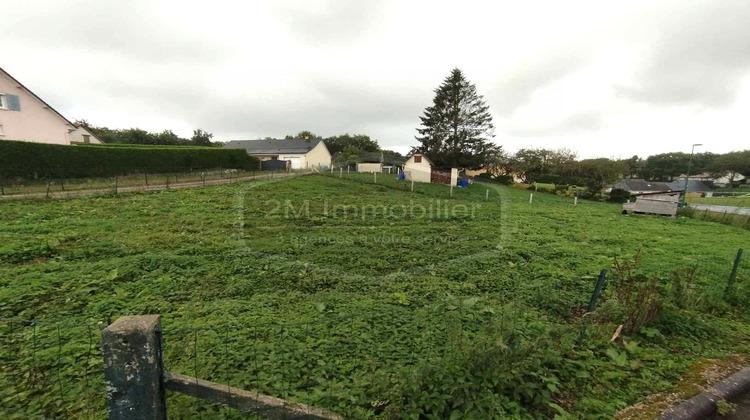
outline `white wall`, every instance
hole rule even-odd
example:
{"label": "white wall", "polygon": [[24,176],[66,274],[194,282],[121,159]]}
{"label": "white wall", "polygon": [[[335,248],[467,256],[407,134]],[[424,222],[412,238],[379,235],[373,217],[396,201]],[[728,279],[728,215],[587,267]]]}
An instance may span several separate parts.
{"label": "white wall", "polygon": [[102,142],[98,139],[86,129],[82,127],[78,127],[77,129],[70,133],[69,137],[71,143],[86,143],[84,138],[85,134],[89,136],[89,144],[101,144]]}
{"label": "white wall", "polygon": [[302,162],[302,168],[325,167],[331,167],[331,155],[328,150],[323,141],[320,141],[317,145],[304,156],[304,160]]}
{"label": "white wall", "polygon": [[357,172],[364,173],[369,173],[378,172],[378,173],[382,171],[382,165],[379,163],[369,163],[359,162],[361,163],[357,163]]}
{"label": "white wall", "polygon": [[[408,159],[404,165],[405,178],[408,180],[412,180],[416,182],[431,182],[431,163],[424,155],[415,154]],[[417,164],[414,160],[415,156],[421,156],[421,162]]]}

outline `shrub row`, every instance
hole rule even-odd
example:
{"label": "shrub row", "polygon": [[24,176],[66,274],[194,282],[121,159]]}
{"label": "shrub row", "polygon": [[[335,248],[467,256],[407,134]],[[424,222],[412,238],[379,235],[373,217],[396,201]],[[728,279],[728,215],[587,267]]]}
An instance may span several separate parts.
{"label": "shrub row", "polygon": [[0,178],[76,178],[121,175],[131,173],[159,173],[188,171],[213,168],[228,168],[250,170],[259,169],[259,159],[248,155],[243,149],[228,149],[184,146],[180,147],[131,147],[75,145],[68,146],[16,141],[0,141]]}

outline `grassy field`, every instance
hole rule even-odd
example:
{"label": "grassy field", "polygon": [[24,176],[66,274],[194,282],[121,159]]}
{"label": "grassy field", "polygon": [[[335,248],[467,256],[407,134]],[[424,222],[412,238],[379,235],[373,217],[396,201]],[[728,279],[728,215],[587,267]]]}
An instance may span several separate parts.
{"label": "grassy field", "polygon": [[728,206],[750,207],[750,195],[746,196],[736,197],[691,197],[687,199],[687,203],[704,204],[708,204]]}
{"label": "grassy field", "polygon": [[[205,188],[54,201],[29,200],[0,203],[0,376],[0,400],[8,418],[26,418],[30,414],[97,419],[105,411],[97,330],[121,315],[162,314],[167,369],[326,408],[353,418],[552,418],[610,418],[614,412],[655,392],[670,389],[695,361],[746,352],[750,343],[749,264],[743,263],[728,304],[722,297],[735,251],[750,244],[747,230],[694,219],[620,215],[620,205],[582,201],[574,208],[572,199],[539,193],[529,205],[529,191],[477,183],[465,189],[425,184],[411,184],[386,175],[364,175],[328,174],[273,182],[261,181]],[[599,271],[611,268],[615,254],[623,260],[641,250],[643,262],[637,272],[659,285],[660,310],[654,319],[612,344],[610,339],[627,314],[616,298],[613,270],[596,314],[582,318]],[[175,418],[232,418],[234,413],[184,397],[169,395],[170,415]],[[590,325],[584,345],[574,346],[584,321]],[[35,318],[52,324],[22,322]],[[684,274],[697,266],[694,277]]]}

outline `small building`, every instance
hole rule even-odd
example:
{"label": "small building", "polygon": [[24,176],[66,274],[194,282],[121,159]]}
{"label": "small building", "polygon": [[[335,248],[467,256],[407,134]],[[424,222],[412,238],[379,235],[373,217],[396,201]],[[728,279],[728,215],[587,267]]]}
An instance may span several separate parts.
{"label": "small building", "polygon": [[77,128],[74,124],[0,67],[0,140],[13,140],[63,145],[71,145],[71,135]]}
{"label": "small building", "polygon": [[[699,197],[703,195],[712,196],[713,190],[700,180],[688,179],[687,194],[688,197]],[[672,191],[685,191],[685,179],[678,179],[667,184]]]}
{"label": "small building", "polygon": [[458,168],[441,168],[436,166],[423,154],[419,153],[415,153],[408,158],[404,165],[403,171],[406,180],[418,182],[435,183],[439,183],[451,185],[457,185],[458,179]]}
{"label": "small building", "polygon": [[89,144],[102,144],[102,142],[97,138],[88,130],[82,126],[78,126],[77,128],[70,133],[70,143]]}
{"label": "small building", "polygon": [[647,181],[642,179],[622,179],[614,183],[613,189],[621,189],[629,192],[634,195],[658,192],[667,192],[671,190],[670,186],[664,182]]}
{"label": "small building", "polygon": [[316,168],[321,169],[331,167],[331,155],[322,139],[268,139],[266,140],[233,140],[228,142],[223,146],[226,148],[237,148],[244,149],[250,155],[258,157],[261,161],[261,165],[265,161],[276,160],[289,162],[289,169],[311,169]]}
{"label": "small building", "polygon": [[634,201],[629,201],[623,204],[623,208],[622,213],[650,214],[667,215],[673,217],[676,215],[679,200],[680,200],[681,191],[673,191],[669,192],[660,192],[639,194],[634,197]]}

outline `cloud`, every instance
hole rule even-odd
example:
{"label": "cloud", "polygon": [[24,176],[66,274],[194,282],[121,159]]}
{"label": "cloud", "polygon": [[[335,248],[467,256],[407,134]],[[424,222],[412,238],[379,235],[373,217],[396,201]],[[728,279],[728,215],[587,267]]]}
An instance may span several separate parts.
{"label": "cloud", "polygon": [[646,51],[641,68],[636,73],[633,83],[617,85],[617,92],[621,95],[641,102],[658,105],[684,105],[695,104],[707,107],[727,107],[736,100],[743,77],[750,71],[750,45],[748,41],[747,28],[750,21],[750,2],[743,0],[690,2],[691,7],[684,7],[685,3],[678,3],[677,10],[670,9],[667,17],[653,23],[662,26],[658,31],[653,45],[643,47]]}
{"label": "cloud", "polygon": [[566,136],[584,134],[589,134],[604,128],[605,118],[599,110],[589,110],[587,111],[580,111],[569,115],[557,121],[553,121],[543,125],[523,125],[509,128],[504,132],[508,135],[518,137],[545,137],[553,135]]}

